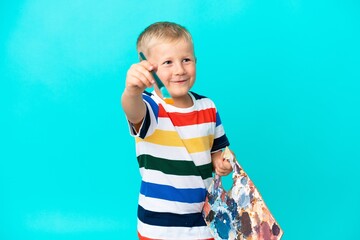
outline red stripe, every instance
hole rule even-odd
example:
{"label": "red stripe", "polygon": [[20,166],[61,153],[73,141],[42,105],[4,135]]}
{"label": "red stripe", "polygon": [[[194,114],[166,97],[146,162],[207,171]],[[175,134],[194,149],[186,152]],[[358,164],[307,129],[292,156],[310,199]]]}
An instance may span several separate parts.
{"label": "red stripe", "polygon": [[[148,238],[141,236],[141,235],[138,231],[138,236],[139,240],[160,240],[158,239],[154,239]],[[204,240],[216,240],[214,238],[210,238],[208,239],[201,239]]]}
{"label": "red stripe", "polygon": [[170,112],[166,112],[162,105],[160,103],[159,108],[158,118],[159,117],[166,118],[170,118],[174,126],[185,126],[198,124],[205,123],[212,123],[210,122],[216,123],[216,109],[214,108],[210,108],[198,111],[188,112],[190,113]]}
{"label": "red stripe", "polygon": [[153,239],[144,237],[138,232],[138,236],[139,240],[155,240],[157,239]]}

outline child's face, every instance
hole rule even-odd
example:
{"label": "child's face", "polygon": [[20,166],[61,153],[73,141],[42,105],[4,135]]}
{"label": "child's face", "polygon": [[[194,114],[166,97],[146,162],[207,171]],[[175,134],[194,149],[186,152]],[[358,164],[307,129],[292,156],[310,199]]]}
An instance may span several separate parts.
{"label": "child's face", "polygon": [[151,64],[155,65],[157,74],[171,95],[174,100],[179,100],[188,98],[188,92],[194,84],[196,76],[196,69],[194,52],[192,43],[181,39],[181,40],[169,42],[164,42],[158,41],[148,50],[148,59]]}

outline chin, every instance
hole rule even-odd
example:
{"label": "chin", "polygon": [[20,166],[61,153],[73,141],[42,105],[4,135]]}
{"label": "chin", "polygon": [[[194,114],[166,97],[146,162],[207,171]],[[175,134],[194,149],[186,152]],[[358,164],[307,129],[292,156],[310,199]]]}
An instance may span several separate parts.
{"label": "chin", "polygon": [[178,91],[171,93],[171,96],[174,98],[179,98],[184,97],[188,95],[189,90],[185,90],[183,91]]}

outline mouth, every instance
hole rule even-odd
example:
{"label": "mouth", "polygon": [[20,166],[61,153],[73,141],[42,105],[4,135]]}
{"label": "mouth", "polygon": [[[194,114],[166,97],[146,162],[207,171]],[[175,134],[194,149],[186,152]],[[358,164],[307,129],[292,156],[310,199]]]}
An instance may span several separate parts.
{"label": "mouth", "polygon": [[176,84],[182,84],[188,81],[188,79],[177,79],[179,80],[174,80],[170,81],[171,83]]}

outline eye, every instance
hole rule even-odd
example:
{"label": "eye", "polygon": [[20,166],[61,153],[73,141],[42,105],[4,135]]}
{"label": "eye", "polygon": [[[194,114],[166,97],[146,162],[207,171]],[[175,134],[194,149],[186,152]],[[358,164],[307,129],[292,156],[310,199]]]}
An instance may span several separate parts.
{"label": "eye", "polygon": [[163,65],[168,65],[172,63],[173,62],[169,60],[164,62],[163,61]]}
{"label": "eye", "polygon": [[192,60],[190,58],[187,58],[183,59],[183,62],[190,62]]}

